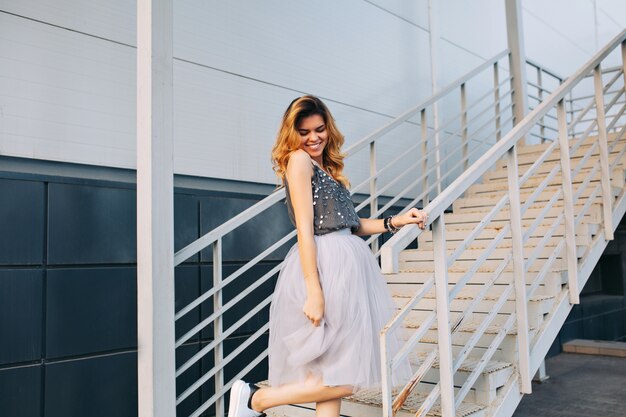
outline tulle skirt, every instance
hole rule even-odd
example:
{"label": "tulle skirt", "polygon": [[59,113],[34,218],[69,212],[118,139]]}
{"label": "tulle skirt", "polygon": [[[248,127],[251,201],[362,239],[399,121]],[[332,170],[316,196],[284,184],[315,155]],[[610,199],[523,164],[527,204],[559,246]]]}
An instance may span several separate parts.
{"label": "tulle skirt", "polygon": [[[349,227],[327,234],[314,236],[317,249],[317,264],[325,305],[324,317],[317,328],[304,314],[303,307],[307,296],[297,243],[290,248],[278,277],[270,308],[269,331],[269,369],[268,382],[270,386],[278,386],[286,383],[303,382],[309,374],[322,379],[322,384],[327,386],[353,385],[353,393],[361,389],[377,389],[381,387],[380,331],[395,313],[395,306],[376,259],[363,239],[351,233]],[[412,374],[410,363],[406,359],[392,374],[392,384],[396,386],[407,382]],[[391,355],[397,352],[399,344],[395,332],[388,345]]]}

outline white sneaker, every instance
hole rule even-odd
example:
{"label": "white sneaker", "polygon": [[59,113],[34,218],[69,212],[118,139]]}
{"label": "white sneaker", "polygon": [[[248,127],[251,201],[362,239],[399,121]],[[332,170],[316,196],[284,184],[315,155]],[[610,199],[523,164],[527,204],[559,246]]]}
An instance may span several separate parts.
{"label": "white sneaker", "polygon": [[229,404],[228,417],[266,417],[265,413],[255,411],[251,405],[252,394],[260,388],[256,385],[247,383],[242,380],[237,380],[230,389],[230,399]]}

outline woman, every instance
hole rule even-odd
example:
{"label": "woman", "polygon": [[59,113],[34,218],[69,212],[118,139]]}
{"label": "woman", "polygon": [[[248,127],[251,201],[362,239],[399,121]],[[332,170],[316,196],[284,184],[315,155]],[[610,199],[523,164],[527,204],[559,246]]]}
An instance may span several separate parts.
{"label": "woman", "polygon": [[[413,208],[401,215],[379,219],[358,218],[348,190],[349,182],[343,174],[343,156],[340,151],[344,138],[337,128],[330,112],[319,98],[308,95],[293,100],[286,111],[272,153],[273,168],[285,186],[288,214],[297,231],[297,241],[288,252],[278,278],[270,309],[269,360],[269,387],[263,388],[238,380],[232,386],[228,417],[254,417],[264,415],[263,410],[280,405],[316,402],[317,417],[339,417],[341,399],[363,388],[381,388],[381,374],[379,332],[393,315],[395,307],[377,262],[366,243],[359,236],[394,231],[411,222],[423,229],[427,216],[425,212]],[[406,383],[412,374],[410,363],[406,360],[394,372],[394,385]],[[389,347],[392,354],[398,350],[397,340],[392,336]]]}

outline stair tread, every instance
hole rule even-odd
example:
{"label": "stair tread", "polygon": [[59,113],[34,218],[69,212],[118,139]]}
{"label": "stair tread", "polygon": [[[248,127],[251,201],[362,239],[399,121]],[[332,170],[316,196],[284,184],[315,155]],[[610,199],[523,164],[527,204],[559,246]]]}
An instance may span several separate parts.
{"label": "stair tread", "polygon": [[[512,367],[512,364],[507,362],[493,360],[489,360],[482,371],[481,374],[489,374]],[[465,372],[473,372],[482,360],[479,358],[468,357],[461,365],[458,371]],[[429,353],[430,352],[414,352],[408,356],[415,362],[412,363],[422,363]],[[434,359],[433,368],[439,369],[439,359]]]}
{"label": "stair tread", "polygon": [[[342,398],[342,402],[348,402],[357,403],[378,408],[382,408],[382,393],[380,389],[362,389],[350,396]],[[414,390],[407,398],[405,402],[398,411],[415,414],[427,397],[426,393],[421,392]],[[462,402],[456,411],[456,417],[468,417],[485,409],[485,406],[480,405],[468,402]],[[437,417],[441,417],[442,413],[438,400],[426,416]],[[397,386],[392,388],[392,396],[396,397],[404,386]],[[269,386],[268,381],[264,380],[256,383],[260,386]]]}

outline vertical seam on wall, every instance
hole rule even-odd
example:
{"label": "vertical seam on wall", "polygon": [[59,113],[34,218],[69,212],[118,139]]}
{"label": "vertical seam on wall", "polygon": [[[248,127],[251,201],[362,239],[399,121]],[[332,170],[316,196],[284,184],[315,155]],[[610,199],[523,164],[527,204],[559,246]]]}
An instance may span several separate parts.
{"label": "vertical seam on wall", "polygon": [[43,248],[42,271],[42,310],[41,347],[41,369],[40,392],[40,415],[43,417],[45,414],[45,405],[46,371],[45,360],[47,353],[46,345],[47,313],[47,275],[48,241],[48,222],[49,182],[44,180],[43,199]]}

